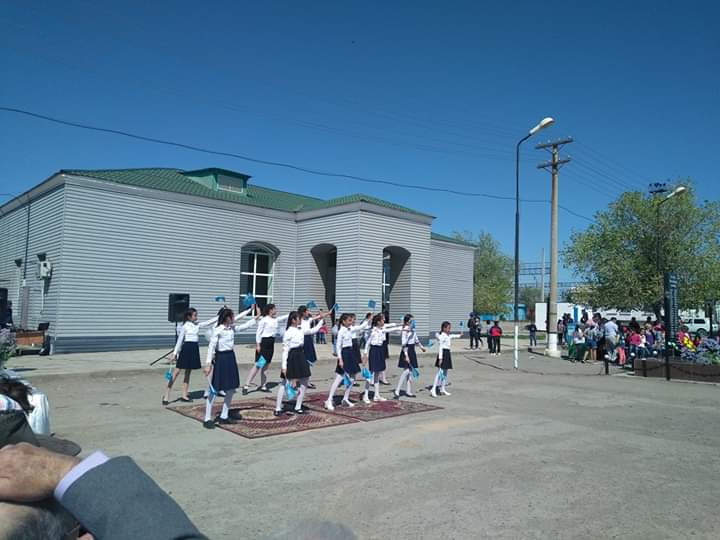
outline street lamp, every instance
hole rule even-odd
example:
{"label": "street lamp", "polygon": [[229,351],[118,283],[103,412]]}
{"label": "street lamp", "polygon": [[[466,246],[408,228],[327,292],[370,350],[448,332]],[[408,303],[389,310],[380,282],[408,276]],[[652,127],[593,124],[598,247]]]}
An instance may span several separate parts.
{"label": "street lamp", "polygon": [[669,194],[658,202],[656,205],[656,271],[660,274],[661,268],[660,260],[661,248],[660,219],[660,209],[661,205],[677,195],[685,193],[688,188],[681,185],[676,188]]}
{"label": "street lamp", "polygon": [[519,341],[518,314],[519,292],[519,250],[520,202],[519,179],[520,151],[520,147],[522,143],[543,129],[555,123],[555,120],[551,117],[545,117],[524,136],[516,145],[516,211],[515,220],[514,273],[514,368],[518,370]]}

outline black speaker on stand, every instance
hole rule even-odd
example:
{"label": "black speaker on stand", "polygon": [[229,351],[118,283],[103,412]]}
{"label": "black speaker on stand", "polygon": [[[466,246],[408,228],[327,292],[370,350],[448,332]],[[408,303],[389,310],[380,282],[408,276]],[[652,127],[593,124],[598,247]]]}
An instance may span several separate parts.
{"label": "black speaker on stand", "polygon": [[190,295],[183,293],[170,293],[168,301],[168,322],[174,323],[174,336],[173,347],[177,339],[177,323],[183,323],[185,313],[190,306]]}

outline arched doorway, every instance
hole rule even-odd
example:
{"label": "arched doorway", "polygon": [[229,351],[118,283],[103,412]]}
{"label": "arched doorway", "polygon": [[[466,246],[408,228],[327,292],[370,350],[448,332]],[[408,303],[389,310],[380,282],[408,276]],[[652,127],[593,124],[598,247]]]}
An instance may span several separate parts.
{"label": "arched doorway", "polygon": [[383,249],[382,262],[382,279],[381,288],[382,310],[388,320],[397,320],[410,311],[411,299],[411,274],[410,253],[407,249],[397,246],[388,246]]}
{"label": "arched doorway", "polygon": [[[331,244],[319,244],[310,249],[322,282],[323,292],[323,298],[328,309],[329,309],[336,303],[336,283],[337,261],[337,249],[335,245]],[[335,313],[331,314],[334,323]]]}

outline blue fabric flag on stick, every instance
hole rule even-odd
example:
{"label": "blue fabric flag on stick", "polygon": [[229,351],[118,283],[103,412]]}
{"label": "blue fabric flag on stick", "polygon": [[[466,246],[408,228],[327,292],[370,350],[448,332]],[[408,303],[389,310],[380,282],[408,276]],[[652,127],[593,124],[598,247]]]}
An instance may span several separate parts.
{"label": "blue fabric flag on stick", "polygon": [[340,307],[338,303],[335,303],[330,310],[331,311],[336,313],[336,314],[340,311]]}
{"label": "blue fabric flag on stick", "polygon": [[267,360],[263,357],[265,356],[260,355],[258,359],[255,364],[255,365],[258,369],[262,369],[267,364]]}
{"label": "blue fabric flag on stick", "polygon": [[367,380],[371,380],[373,376],[369,369],[367,367],[363,367],[361,371],[363,378],[365,378]]}
{"label": "blue fabric flag on stick", "polygon": [[172,367],[171,367],[165,372],[164,376],[168,381],[172,381]]}
{"label": "blue fabric flag on stick", "polygon": [[374,310],[376,307],[376,302],[373,300],[369,300],[368,303],[368,308]]}
{"label": "blue fabric flag on stick", "polygon": [[411,329],[414,330],[416,329],[416,323],[415,319],[412,319],[411,324]]}
{"label": "blue fabric flag on stick", "polygon": [[310,309],[316,309],[317,307],[317,305],[315,301],[313,300],[309,300],[306,305],[307,308]]}
{"label": "blue fabric flag on stick", "polygon": [[431,339],[429,340],[428,341],[427,347],[429,348],[433,347],[434,343],[435,342]]}
{"label": "blue fabric flag on stick", "polygon": [[212,384],[213,383],[209,383],[208,394],[208,399],[213,399],[217,396],[217,392]]}
{"label": "blue fabric flag on stick", "polygon": [[243,305],[246,309],[256,303],[255,297],[251,294],[248,293],[243,300]]}
{"label": "blue fabric flag on stick", "polygon": [[441,382],[446,381],[446,377],[443,370],[441,368],[439,371],[439,381]]}
{"label": "blue fabric flag on stick", "polygon": [[418,369],[414,367],[412,369],[412,375],[415,380],[418,380],[420,376],[420,373]]}
{"label": "blue fabric flag on stick", "polygon": [[351,387],[353,383],[351,379],[347,373],[345,373],[343,377],[343,384],[347,387]]}
{"label": "blue fabric flag on stick", "polygon": [[225,296],[215,296],[214,299],[215,302],[221,302],[225,303],[226,301],[226,300]]}
{"label": "blue fabric flag on stick", "polygon": [[297,395],[297,391],[292,385],[289,381],[286,384],[286,391],[289,399],[294,399]]}

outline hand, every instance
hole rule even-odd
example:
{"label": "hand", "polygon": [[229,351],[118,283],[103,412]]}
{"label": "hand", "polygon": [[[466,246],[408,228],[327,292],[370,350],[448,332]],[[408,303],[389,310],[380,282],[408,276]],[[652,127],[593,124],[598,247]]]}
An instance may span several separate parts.
{"label": "hand", "polygon": [[0,449],[0,500],[16,502],[30,502],[42,500],[52,496],[54,490],[66,474],[81,461],[78,458],[67,456],[25,443],[15,445],[8,445]]}
{"label": "hand", "polygon": [[176,355],[174,352],[170,357],[170,361],[171,363],[175,363],[176,361]]}
{"label": "hand", "polygon": [[211,371],[211,367],[212,366],[208,365],[204,367],[203,371],[206,376],[210,376],[209,375]]}
{"label": "hand", "polygon": [[425,347],[421,347],[421,348],[423,352],[427,352],[427,349]]}
{"label": "hand", "polygon": [[286,379],[286,369],[281,369],[281,373],[284,379],[285,377]]}
{"label": "hand", "polygon": [[260,353],[261,350],[260,345],[261,344],[257,344],[255,349],[257,353]]}
{"label": "hand", "polygon": [[366,365],[368,361],[368,357],[369,356],[365,355],[363,357],[363,365]]}
{"label": "hand", "polygon": [[344,364],[342,358],[338,358],[339,367],[342,369],[344,369]]}

